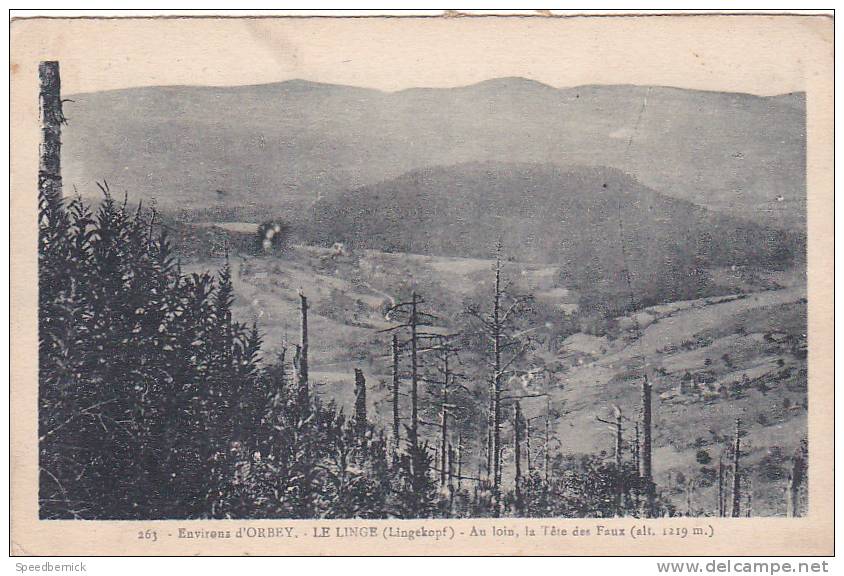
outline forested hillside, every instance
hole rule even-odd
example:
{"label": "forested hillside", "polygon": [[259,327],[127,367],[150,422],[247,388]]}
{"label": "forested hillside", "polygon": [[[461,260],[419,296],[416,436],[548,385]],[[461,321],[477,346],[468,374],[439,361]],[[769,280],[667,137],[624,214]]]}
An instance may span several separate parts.
{"label": "forested hillside", "polygon": [[349,191],[336,198],[319,201],[313,208],[313,222],[304,226],[306,240],[329,246],[336,242],[389,252],[489,258],[498,239],[508,246],[508,256],[515,260],[560,265],[563,284],[584,294],[591,305],[615,311],[629,307],[626,274],[629,270],[637,306],[710,296],[719,292],[709,275],[710,268],[753,265],[768,269],[783,269],[805,260],[805,240],[801,234],[763,227],[753,222],[714,212],[655,192],[620,171],[602,167],[563,167],[545,164],[475,163],[455,166],[425,168],[377,185]]}

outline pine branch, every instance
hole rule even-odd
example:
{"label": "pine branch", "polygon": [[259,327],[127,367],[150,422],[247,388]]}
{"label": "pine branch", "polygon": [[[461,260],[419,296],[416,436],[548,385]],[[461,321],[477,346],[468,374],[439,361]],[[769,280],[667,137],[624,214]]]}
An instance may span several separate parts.
{"label": "pine branch", "polygon": [[96,408],[116,401],[117,397],[112,399],[100,402],[88,407],[73,415],[61,424],[50,430],[43,435],[39,437],[39,442],[44,441],[48,437],[52,435],[78,417],[89,413]]}
{"label": "pine branch", "polygon": [[[501,396],[501,400],[505,400],[520,399],[531,398],[546,397],[551,396],[547,393],[538,393],[534,394],[514,395]],[[537,418],[539,417],[534,417]]]}

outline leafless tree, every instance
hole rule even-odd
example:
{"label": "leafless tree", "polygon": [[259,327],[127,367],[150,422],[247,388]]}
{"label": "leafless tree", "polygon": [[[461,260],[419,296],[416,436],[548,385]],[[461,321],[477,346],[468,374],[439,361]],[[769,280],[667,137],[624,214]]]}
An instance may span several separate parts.
{"label": "leafless tree", "polygon": [[294,362],[297,373],[298,395],[298,403],[301,409],[305,413],[309,412],[310,398],[308,364],[309,340],[308,342],[308,313],[309,307],[307,298],[301,290],[299,290],[300,306],[300,343],[296,348],[296,353],[294,358]]}
{"label": "leafless tree", "polygon": [[719,456],[718,467],[718,517],[724,517],[725,513],[725,475],[724,456],[723,449]]}
{"label": "leafless tree", "polygon": [[490,312],[486,313],[476,306],[469,306],[468,314],[480,322],[481,330],[491,346],[492,352],[491,372],[489,389],[488,448],[487,460],[492,469],[493,494],[496,502],[500,502],[501,472],[501,452],[502,402],[504,398],[504,390],[505,376],[512,374],[514,365],[525,356],[531,345],[530,338],[514,329],[514,319],[529,309],[529,304],[533,299],[529,296],[519,296],[511,294],[507,286],[502,285],[502,247],[499,241],[496,250],[496,258],[494,270],[494,288]]}
{"label": "leafless tree", "polygon": [[355,368],[355,426],[358,437],[362,439],[366,435],[367,423],[366,387],[366,381],[362,370]]}
{"label": "leafless tree", "polygon": [[400,422],[399,389],[400,378],[399,369],[399,347],[398,336],[393,333],[391,345],[392,367],[392,388],[391,386],[392,398],[393,426],[393,446],[394,454],[398,454],[400,447]]}
{"label": "leafless tree", "polygon": [[741,421],[737,418],[735,422],[735,432],[733,448],[733,488],[732,517],[741,517],[741,481],[742,475],[740,471],[741,445]]}
{"label": "leafless tree", "polygon": [[806,473],[806,467],[807,445],[805,439],[792,456],[790,468],[788,472],[786,495],[786,515],[790,517],[797,517],[801,515],[800,506],[800,494],[801,488],[805,481]]}
{"label": "leafless tree", "polygon": [[[427,333],[419,329],[432,325],[435,318],[433,315],[423,312],[418,308],[425,302],[414,290],[409,301],[398,302],[388,309],[385,318],[390,319],[394,316],[399,316],[397,324],[380,332],[392,332],[400,330],[409,330],[409,337],[411,368],[411,422],[409,428],[409,443],[416,450],[419,445],[419,389],[420,373],[419,356],[420,339],[436,336],[435,334]],[[394,376],[394,388],[396,385],[396,381]]]}
{"label": "leafless tree", "polygon": [[642,516],[649,518],[655,516],[655,496],[656,490],[653,479],[652,466],[652,386],[646,372],[643,376],[641,391],[642,429],[640,452],[640,475],[645,491],[645,498],[643,504]]}
{"label": "leafless tree", "polygon": [[614,450],[615,462],[615,500],[616,516],[623,516],[623,494],[624,490],[623,479],[623,472],[622,468],[623,464],[622,456],[623,448],[623,414],[619,406],[613,404],[613,413],[614,419],[611,421],[605,420],[598,417],[597,420],[602,423],[609,425],[613,433],[615,442]]}
{"label": "leafless tree", "polygon": [[523,511],[522,477],[521,464],[521,455],[522,433],[525,423],[522,415],[520,403],[516,401],[513,406],[514,410],[514,420],[513,424],[514,432],[514,459],[515,475],[514,480],[515,506],[517,514],[521,515]]}
{"label": "leafless tree", "polygon": [[46,198],[60,198],[62,194],[61,161],[61,126],[66,123],[62,110],[61,87],[59,65],[58,61],[44,61],[39,64],[40,93],[39,95],[41,126],[40,158],[38,180],[39,192]]}

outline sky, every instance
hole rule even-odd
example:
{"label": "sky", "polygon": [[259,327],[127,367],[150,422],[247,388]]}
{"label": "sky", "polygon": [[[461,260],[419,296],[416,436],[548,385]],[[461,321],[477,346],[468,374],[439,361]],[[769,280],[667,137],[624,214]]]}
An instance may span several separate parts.
{"label": "sky", "polygon": [[465,85],[501,76],[523,76],[557,87],[591,84],[647,84],[770,95],[802,90],[819,53],[832,52],[832,21],[822,17],[732,16],[552,18],[415,18],[181,19],[135,19],[19,20],[12,25],[12,65],[44,59],[60,59],[64,94],[139,86],[186,84],[211,85],[259,84],[297,78],[395,91],[410,87],[444,87]]}

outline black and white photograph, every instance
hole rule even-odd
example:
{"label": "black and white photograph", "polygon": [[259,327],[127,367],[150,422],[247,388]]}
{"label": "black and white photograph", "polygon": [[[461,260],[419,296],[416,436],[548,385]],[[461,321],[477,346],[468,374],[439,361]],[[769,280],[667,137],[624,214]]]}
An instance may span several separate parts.
{"label": "black and white photograph", "polygon": [[[418,75],[411,59],[394,75],[353,44],[369,23],[362,17],[348,38],[307,49],[261,22],[228,22],[265,49],[226,82],[205,69],[232,64],[173,52],[174,73],[144,74],[163,59],[133,52],[89,60],[42,57],[28,69],[37,121],[37,202],[37,322],[37,514],[39,521],[346,520],[501,519],[694,519],[787,518],[797,523],[812,507],[809,422],[812,340],[809,327],[807,183],[807,90],[787,66],[756,81],[720,62],[672,75],[666,62],[706,59],[706,54],[659,55],[664,71],[592,73],[578,52],[549,52],[525,39],[521,65],[506,65],[506,52],[519,50],[503,19],[501,44],[466,41],[465,62],[449,59],[448,32],[426,48],[408,36],[421,55]],[[251,45],[234,35],[225,48],[247,55]],[[576,38],[599,39],[562,20]],[[164,46],[175,23],[160,22]],[[301,19],[303,29],[317,31],[318,19]],[[404,34],[397,27],[378,50]],[[425,68],[438,57],[437,76]],[[372,22],[376,37],[388,25]],[[759,29],[780,24],[769,16]]]}

